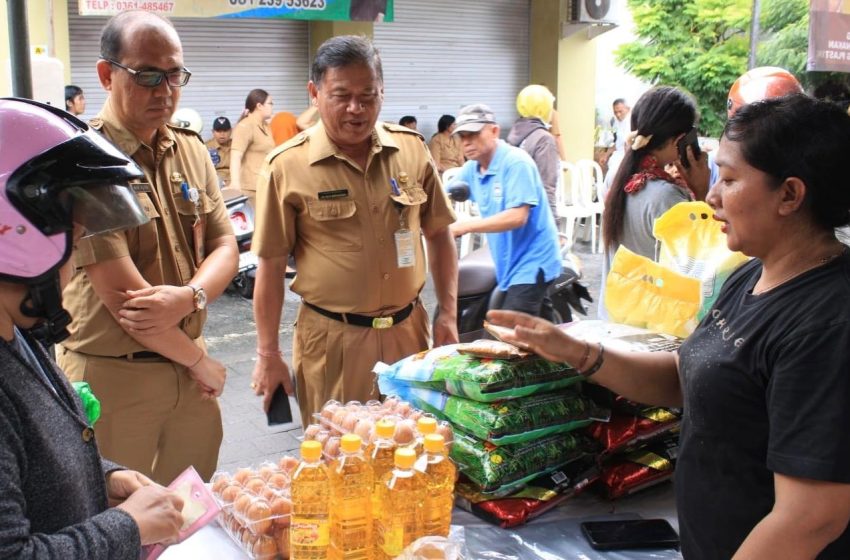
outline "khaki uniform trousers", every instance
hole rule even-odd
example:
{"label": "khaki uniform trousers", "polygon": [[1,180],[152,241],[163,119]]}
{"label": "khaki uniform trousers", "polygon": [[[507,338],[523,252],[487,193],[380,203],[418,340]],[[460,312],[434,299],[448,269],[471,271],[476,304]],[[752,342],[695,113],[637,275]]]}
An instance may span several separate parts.
{"label": "khaki uniform trousers", "polygon": [[57,362],[72,381],[87,381],[101,403],[102,413],[94,428],[99,450],[105,458],[146,475],[166,486],[189,466],[194,466],[202,478],[208,481],[216,469],[222,436],[221,413],[216,399],[202,400],[200,392],[184,367],[174,363],[147,359],[132,360],[95,356],[78,353],[57,345]]}
{"label": "khaki uniform trousers", "polygon": [[387,329],[377,329],[351,325],[323,316],[302,303],[298,312],[293,345],[293,366],[295,371],[297,398],[304,427],[313,422],[312,414],[320,411],[321,407],[330,399],[344,402],[355,400],[362,402],[378,398],[379,394],[375,375],[372,370],[378,361],[390,364],[429,347],[429,333],[428,314],[421,302],[417,301],[409,317],[399,324]]}

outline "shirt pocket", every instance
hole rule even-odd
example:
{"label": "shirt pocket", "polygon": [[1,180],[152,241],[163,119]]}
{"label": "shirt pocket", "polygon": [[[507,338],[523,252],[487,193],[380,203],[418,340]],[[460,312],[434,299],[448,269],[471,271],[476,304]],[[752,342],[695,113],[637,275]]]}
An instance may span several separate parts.
{"label": "shirt pocket", "polygon": [[148,258],[158,254],[158,230],[161,226],[160,222],[161,217],[147,192],[136,192],[137,198],[145,214],[149,219],[148,223],[139,226],[138,230],[138,255],[142,258]]}
{"label": "shirt pocket", "polygon": [[309,217],[313,223],[308,232],[303,230],[300,234],[312,239],[322,249],[331,252],[345,252],[360,251],[362,247],[362,237],[360,225],[356,213],[356,203],[352,200],[316,200],[308,202],[307,208]]}
{"label": "shirt pocket", "polygon": [[409,187],[400,188],[400,194],[390,196],[394,201],[405,206],[417,206],[425,203],[428,199],[427,194],[421,184],[417,184]]}

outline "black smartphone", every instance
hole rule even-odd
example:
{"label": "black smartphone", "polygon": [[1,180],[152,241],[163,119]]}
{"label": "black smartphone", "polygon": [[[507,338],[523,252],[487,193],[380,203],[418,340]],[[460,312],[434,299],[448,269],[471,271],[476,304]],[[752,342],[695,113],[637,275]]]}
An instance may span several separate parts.
{"label": "black smartphone", "polygon": [[689,168],[690,164],[686,148],[690,145],[692,148],[694,158],[699,158],[701,151],[698,141],[698,136],[696,128],[692,128],[686,135],[679,139],[677,146],[680,161],[684,167]]}
{"label": "black smartphone", "polygon": [[267,414],[267,420],[269,426],[293,422],[293,418],[289,398],[282,385],[279,385],[272,396]]}
{"label": "black smartphone", "polygon": [[663,519],[634,519],[628,520],[594,521],[581,523],[582,532],[594,549],[605,550],[643,548],[679,548],[679,537],[669,522]]}

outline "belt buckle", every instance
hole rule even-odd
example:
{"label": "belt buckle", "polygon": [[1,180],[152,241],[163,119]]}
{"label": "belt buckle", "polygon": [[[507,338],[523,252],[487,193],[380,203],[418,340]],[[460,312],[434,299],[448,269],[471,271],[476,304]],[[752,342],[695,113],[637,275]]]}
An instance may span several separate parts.
{"label": "belt buckle", "polygon": [[394,322],[391,316],[385,317],[374,317],[372,321],[372,329],[386,329],[392,327]]}

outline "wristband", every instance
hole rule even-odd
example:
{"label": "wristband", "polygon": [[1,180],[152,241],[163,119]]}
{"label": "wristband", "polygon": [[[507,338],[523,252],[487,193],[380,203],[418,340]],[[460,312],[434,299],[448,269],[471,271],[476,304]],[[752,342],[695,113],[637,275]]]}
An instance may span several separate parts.
{"label": "wristband", "polygon": [[599,351],[596,359],[593,365],[588,370],[584,371],[578,371],[579,374],[587,378],[598,372],[602,366],[604,361],[604,347],[601,342],[598,343]]}
{"label": "wristband", "polygon": [[278,357],[278,356],[282,357],[283,355],[282,351],[278,350],[267,351],[257,348],[256,352],[258,356],[265,357]]}
{"label": "wristband", "polygon": [[584,341],[585,343],[585,350],[582,358],[578,365],[573,367],[576,372],[580,372],[585,366],[590,354],[590,344],[588,341]]}

